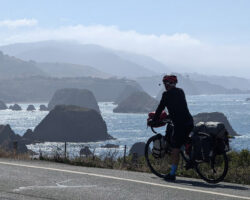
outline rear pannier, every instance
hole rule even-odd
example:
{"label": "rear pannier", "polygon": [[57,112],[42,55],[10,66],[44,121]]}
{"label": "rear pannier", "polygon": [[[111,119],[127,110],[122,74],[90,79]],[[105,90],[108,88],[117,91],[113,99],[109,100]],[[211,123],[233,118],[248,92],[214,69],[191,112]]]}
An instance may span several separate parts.
{"label": "rear pannier", "polygon": [[[217,154],[222,154],[225,152],[229,151],[229,146],[228,133],[226,129],[224,124],[220,122],[201,122],[197,123],[194,129],[194,133],[193,137],[194,143],[194,158],[195,156],[195,154],[199,154],[199,148],[200,148],[201,152],[205,152],[203,154],[202,160],[207,161],[209,160],[209,158],[213,153],[219,155]],[[199,157],[197,158],[194,159],[200,160],[199,159],[201,158]],[[201,147],[197,147],[200,145]]]}
{"label": "rear pannier", "polygon": [[194,130],[196,132],[204,132],[211,135],[213,137],[224,139],[228,137],[228,133],[226,129],[224,124],[220,122],[200,122],[196,124]]}
{"label": "rear pannier", "polygon": [[200,132],[196,132],[198,133],[193,134],[192,139],[193,150],[192,157],[193,157],[195,161],[200,162],[202,161],[209,162],[211,157],[212,157],[213,153],[213,141],[212,136],[206,133]]}

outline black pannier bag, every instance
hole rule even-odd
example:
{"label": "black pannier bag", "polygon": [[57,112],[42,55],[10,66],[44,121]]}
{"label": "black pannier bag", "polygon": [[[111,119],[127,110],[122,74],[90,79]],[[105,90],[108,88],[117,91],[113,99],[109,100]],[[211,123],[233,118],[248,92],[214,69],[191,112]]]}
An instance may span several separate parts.
{"label": "black pannier bag", "polygon": [[192,136],[192,143],[193,147],[192,156],[193,160],[194,160],[198,162],[203,162],[201,161],[209,162],[213,154],[213,140],[211,136],[212,135],[206,134],[208,133],[199,132],[195,132]]}
{"label": "black pannier bag", "polygon": [[194,129],[194,133],[200,133],[200,132],[208,134],[212,137],[213,150],[215,154],[222,154],[225,152],[229,151],[229,144],[228,133],[226,129],[224,124],[220,122],[213,122],[209,121],[211,122],[201,122],[197,123]]}
{"label": "black pannier bag", "polygon": [[223,152],[228,152],[230,150],[229,147],[229,142],[227,138],[227,141],[225,141],[222,139],[217,138],[215,141],[215,145],[214,145],[215,147],[214,152],[215,150],[215,154],[219,155],[225,153]]}
{"label": "black pannier bag", "polygon": [[153,145],[152,154],[154,158],[160,158],[164,157],[164,156],[166,152],[166,144],[167,146],[166,142],[165,137],[160,134],[158,134],[156,138],[153,142]]}

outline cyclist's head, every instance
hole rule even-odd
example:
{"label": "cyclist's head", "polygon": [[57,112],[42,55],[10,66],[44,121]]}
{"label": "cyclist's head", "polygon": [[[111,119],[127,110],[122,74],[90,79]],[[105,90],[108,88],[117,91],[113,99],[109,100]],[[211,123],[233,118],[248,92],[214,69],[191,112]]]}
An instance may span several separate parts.
{"label": "cyclist's head", "polygon": [[162,78],[164,79],[162,80],[165,86],[165,87],[167,90],[173,88],[171,87],[175,87],[178,82],[177,77],[174,75],[166,75]]}

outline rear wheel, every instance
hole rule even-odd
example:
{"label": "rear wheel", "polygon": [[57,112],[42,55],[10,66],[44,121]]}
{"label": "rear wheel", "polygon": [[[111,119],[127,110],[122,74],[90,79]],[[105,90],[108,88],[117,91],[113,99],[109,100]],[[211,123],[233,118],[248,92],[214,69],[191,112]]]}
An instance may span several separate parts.
{"label": "rear wheel", "polygon": [[158,135],[157,135],[150,137],[146,144],[145,149],[145,155],[146,161],[148,166],[152,172],[153,173],[157,176],[162,178],[167,174],[169,173],[170,165],[170,154],[166,151],[165,155],[160,158],[155,158],[152,154],[153,144],[156,139],[158,139]]}
{"label": "rear wheel", "polygon": [[212,157],[210,162],[205,162],[197,163],[195,167],[196,170],[200,177],[204,180],[209,183],[217,183],[224,180],[225,177],[227,173],[228,169],[228,159],[225,151],[223,154],[214,156]]}

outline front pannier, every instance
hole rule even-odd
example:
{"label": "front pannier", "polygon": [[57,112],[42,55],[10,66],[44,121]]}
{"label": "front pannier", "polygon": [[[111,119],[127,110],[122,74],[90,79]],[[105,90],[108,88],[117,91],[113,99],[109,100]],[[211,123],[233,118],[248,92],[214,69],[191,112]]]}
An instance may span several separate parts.
{"label": "front pannier", "polygon": [[153,141],[153,145],[152,154],[154,157],[155,158],[160,158],[164,157],[164,156],[166,152],[166,142],[165,137],[159,134],[155,137],[157,138]]}
{"label": "front pannier", "polygon": [[[165,126],[167,122],[166,121],[168,118],[168,116],[166,112],[164,110],[159,117],[160,118],[156,121],[155,122],[153,126],[151,126],[156,128],[160,127]],[[148,121],[153,120],[155,113],[156,112],[150,112],[149,114],[148,112],[148,117],[147,122],[150,122]]]}

